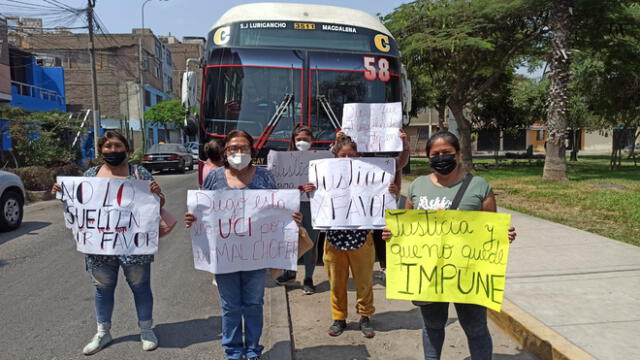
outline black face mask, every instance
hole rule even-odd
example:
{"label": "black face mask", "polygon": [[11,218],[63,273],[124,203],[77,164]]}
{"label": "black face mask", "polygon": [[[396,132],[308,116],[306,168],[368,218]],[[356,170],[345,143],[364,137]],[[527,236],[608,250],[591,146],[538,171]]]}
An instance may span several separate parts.
{"label": "black face mask", "polygon": [[457,167],[457,163],[455,154],[443,154],[430,159],[430,166],[437,172],[443,175],[447,175],[451,173]]}
{"label": "black face mask", "polygon": [[127,154],[123,151],[124,152],[114,152],[104,153],[102,154],[104,161],[108,164],[113,166],[117,166],[121,164],[126,158]]}

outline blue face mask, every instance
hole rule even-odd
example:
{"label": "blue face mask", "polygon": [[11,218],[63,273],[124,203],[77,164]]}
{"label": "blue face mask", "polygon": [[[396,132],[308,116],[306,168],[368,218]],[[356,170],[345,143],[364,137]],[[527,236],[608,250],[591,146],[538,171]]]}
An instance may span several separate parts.
{"label": "blue face mask", "polygon": [[447,175],[457,168],[457,163],[455,154],[443,154],[432,158],[430,158],[430,164],[431,168],[435,170],[438,174]]}

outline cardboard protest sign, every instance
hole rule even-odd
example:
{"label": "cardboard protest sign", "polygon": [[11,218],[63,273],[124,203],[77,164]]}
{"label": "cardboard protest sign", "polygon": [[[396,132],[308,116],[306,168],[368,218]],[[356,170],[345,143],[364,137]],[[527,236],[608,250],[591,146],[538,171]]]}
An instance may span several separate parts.
{"label": "cardboard protest sign", "polygon": [[508,230],[510,223],[510,214],[474,211],[438,210],[389,210],[386,215],[387,227],[393,235],[386,247],[387,261],[387,297],[393,299],[445,302],[470,303],[481,305],[500,312],[505,286],[505,278],[509,247]]}
{"label": "cardboard protest sign", "polygon": [[[332,152],[326,150],[298,151],[281,151],[271,150],[267,157],[267,169],[269,169],[275,178],[276,184],[279,189],[297,189],[302,190],[301,187],[308,183],[309,161],[318,159],[333,158]],[[305,193],[301,193],[300,201],[309,201],[309,196]]]}
{"label": "cardboard protest sign", "polygon": [[72,230],[78,251],[86,254],[103,255],[147,255],[156,253],[158,248],[160,198],[150,192],[150,180],[140,180],[118,179],[95,177],[57,177],[57,182],[63,191],[57,194],[57,198],[62,200],[64,204],[64,219],[66,227]]}
{"label": "cardboard protest sign", "polygon": [[350,137],[357,143],[359,152],[397,152],[402,151],[402,143],[399,130],[402,125],[402,107],[400,102],[393,103],[350,103],[344,104],[343,111],[342,126],[341,130]]}
{"label": "cardboard protest sign", "polygon": [[309,182],[315,184],[316,190],[311,197],[312,226],[316,229],[379,229],[385,226],[385,209],[396,209],[396,202],[394,196],[389,193],[388,188],[394,179],[395,169],[395,158],[333,158],[311,161],[309,167]]}
{"label": "cardboard protest sign", "polygon": [[198,220],[191,226],[191,235],[195,268],[217,274],[271,268],[294,270],[297,268],[298,238],[298,227],[292,217],[293,212],[299,211],[300,198],[299,190],[221,190],[211,191],[189,190],[187,196],[187,208]]}

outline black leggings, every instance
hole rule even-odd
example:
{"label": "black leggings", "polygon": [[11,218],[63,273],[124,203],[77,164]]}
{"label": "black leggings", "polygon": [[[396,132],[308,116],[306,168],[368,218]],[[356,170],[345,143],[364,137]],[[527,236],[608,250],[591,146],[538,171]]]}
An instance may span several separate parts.
{"label": "black leggings", "polygon": [[384,269],[386,268],[386,242],[382,238],[382,230],[373,230],[373,237],[375,252],[381,268]]}

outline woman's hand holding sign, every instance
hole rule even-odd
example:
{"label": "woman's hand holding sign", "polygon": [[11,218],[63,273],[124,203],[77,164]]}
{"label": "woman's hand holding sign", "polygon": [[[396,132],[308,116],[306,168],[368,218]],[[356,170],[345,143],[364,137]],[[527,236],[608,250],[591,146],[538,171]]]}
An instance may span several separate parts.
{"label": "woman's hand holding sign", "polygon": [[197,218],[191,213],[186,211],[184,220],[185,222],[186,228],[190,228],[191,227],[193,223],[197,221]]}
{"label": "woman's hand holding sign", "polygon": [[508,236],[510,244],[511,243],[516,239],[516,235],[515,227],[511,226],[509,229]]}
{"label": "woman's hand holding sign", "polygon": [[58,192],[62,192],[62,189],[60,185],[56,183],[55,183],[52,188],[51,191],[51,195],[55,196]]}

